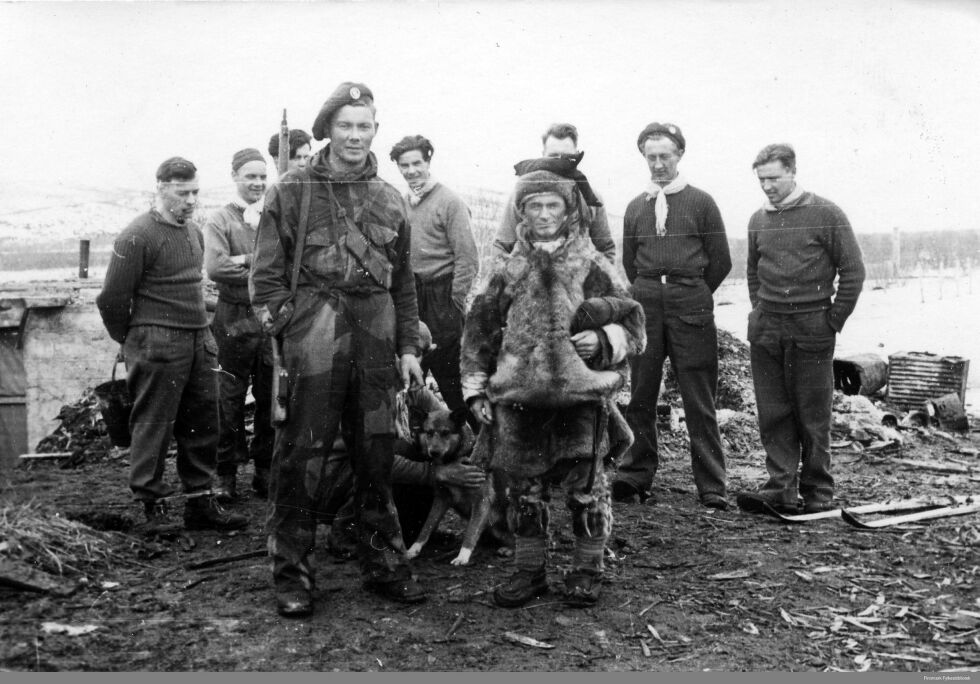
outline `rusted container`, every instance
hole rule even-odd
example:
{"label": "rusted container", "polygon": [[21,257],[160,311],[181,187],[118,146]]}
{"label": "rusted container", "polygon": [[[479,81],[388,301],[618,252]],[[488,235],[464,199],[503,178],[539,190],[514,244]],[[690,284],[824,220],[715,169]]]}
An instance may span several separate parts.
{"label": "rusted container", "polygon": [[954,392],[935,399],[930,402],[941,428],[946,430],[961,431],[969,430],[969,421],[964,409],[962,398]]}
{"label": "rusted container", "polygon": [[888,402],[905,410],[921,407],[925,401],[934,399],[950,393],[956,393],[964,404],[968,377],[969,360],[958,356],[942,356],[926,352],[901,352],[889,356],[888,379]]}
{"label": "rusted container", "polygon": [[834,358],[833,363],[833,369],[835,388],[840,390],[846,395],[862,395],[869,396],[874,394],[885,386],[887,380],[888,366],[884,359],[875,354],[867,353],[843,358]]}

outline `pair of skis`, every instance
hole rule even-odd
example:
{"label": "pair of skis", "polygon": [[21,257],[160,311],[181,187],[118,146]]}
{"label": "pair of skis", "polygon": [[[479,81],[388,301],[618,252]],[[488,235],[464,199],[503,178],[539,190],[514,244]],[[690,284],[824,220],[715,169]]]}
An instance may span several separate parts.
{"label": "pair of skis", "polygon": [[[851,525],[863,529],[875,529],[932,519],[959,516],[980,512],[980,496],[948,496],[925,499],[912,499],[868,504],[846,508],[833,509],[815,513],[789,514],[778,511],[772,505],[755,497],[738,497],[738,504],[741,509],[751,513],[762,513],[787,523],[800,524],[818,520],[839,518]],[[872,520],[861,520],[858,516],[863,515],[904,512],[902,515],[892,515]]]}

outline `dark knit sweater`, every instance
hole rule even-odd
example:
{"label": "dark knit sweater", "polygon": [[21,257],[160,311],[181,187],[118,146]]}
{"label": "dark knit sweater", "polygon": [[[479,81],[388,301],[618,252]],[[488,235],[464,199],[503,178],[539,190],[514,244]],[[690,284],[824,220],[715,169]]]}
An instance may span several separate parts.
{"label": "dark knit sweater", "polygon": [[[831,202],[806,191],[796,203],[776,211],[758,210],[749,220],[747,275],[750,298],[753,306],[760,305],[766,310],[780,312],[801,312],[830,308],[830,324],[839,332],[855,307],[863,285],[865,274],[861,251],[848,220],[842,210]],[[839,275],[839,283],[835,299],[834,281]]]}
{"label": "dark knit sweater", "polygon": [[655,199],[644,192],[630,202],[624,215],[623,267],[631,284],[640,275],[671,275],[689,277],[703,277],[710,290],[714,292],[731,270],[731,259],[723,222],[718,208],[712,197],[704,191],[689,185],[679,192],[666,195],[668,210],[665,236],[659,237],[656,233]]}
{"label": "dark knit sweater", "polygon": [[208,321],[202,293],[203,237],[201,231],[194,225],[178,226],[165,222],[154,210],[137,217],[116,239],[102,290],[96,301],[105,326],[112,339],[122,344],[130,327],[141,325],[156,325],[184,329],[199,329],[207,327]]}

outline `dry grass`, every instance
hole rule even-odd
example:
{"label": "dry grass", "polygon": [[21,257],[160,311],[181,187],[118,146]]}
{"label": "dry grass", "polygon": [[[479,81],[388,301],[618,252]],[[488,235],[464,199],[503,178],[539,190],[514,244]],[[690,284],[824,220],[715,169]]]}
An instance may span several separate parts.
{"label": "dry grass", "polygon": [[0,510],[0,552],[12,558],[26,562],[49,573],[63,575],[67,572],[81,574],[88,570],[110,568],[113,560],[112,534],[95,530],[83,524],[68,519],[44,509],[35,501],[22,504],[6,505]]}

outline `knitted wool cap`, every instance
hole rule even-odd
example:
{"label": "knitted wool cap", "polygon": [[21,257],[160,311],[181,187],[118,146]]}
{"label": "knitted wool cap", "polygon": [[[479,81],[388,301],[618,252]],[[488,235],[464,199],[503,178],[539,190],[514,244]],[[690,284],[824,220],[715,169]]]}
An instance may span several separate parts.
{"label": "knitted wool cap", "polygon": [[316,140],[323,140],[328,137],[333,115],[343,106],[355,103],[360,103],[369,106],[373,104],[373,95],[370,89],[363,83],[345,82],[338,86],[323,104],[316,118],[312,128],[312,134]]}
{"label": "knitted wool cap", "polygon": [[642,153],[643,145],[646,139],[652,137],[665,137],[674,141],[677,146],[679,151],[682,152],[686,149],[686,141],[679,127],[668,123],[663,124],[654,122],[647,125],[639,135],[637,141],[637,146]]}
{"label": "knitted wool cap", "polygon": [[197,169],[193,163],[181,157],[171,157],[160,164],[156,172],[156,180],[162,182],[168,182],[176,178],[180,180],[189,180],[195,178]]}
{"label": "knitted wool cap", "polygon": [[234,153],[232,161],[232,171],[235,172],[245,164],[252,161],[265,161],[260,151],[254,148],[246,148]]}
{"label": "knitted wool cap", "polygon": [[522,209],[526,201],[532,196],[547,193],[555,193],[562,197],[568,210],[576,206],[576,199],[577,187],[574,181],[560,176],[549,171],[540,170],[531,172],[519,177],[515,190],[515,202],[517,207]]}

